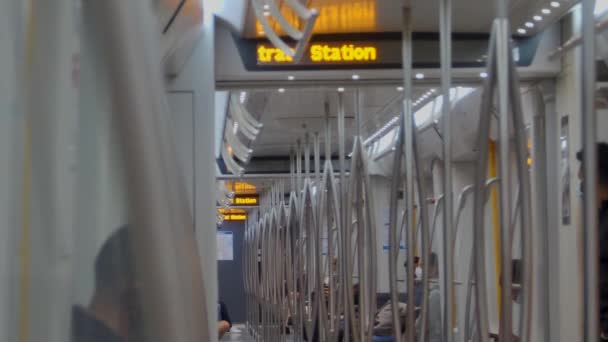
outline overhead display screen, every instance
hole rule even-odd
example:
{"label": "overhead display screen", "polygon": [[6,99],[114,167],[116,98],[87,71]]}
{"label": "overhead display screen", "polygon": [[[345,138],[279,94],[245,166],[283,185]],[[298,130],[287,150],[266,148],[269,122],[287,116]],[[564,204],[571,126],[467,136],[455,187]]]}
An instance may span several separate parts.
{"label": "overhead display screen", "polygon": [[[401,69],[402,57],[402,42],[400,33],[367,33],[365,34],[347,34],[315,35],[307,47],[302,59],[296,64],[291,57],[265,39],[252,39],[236,38],[237,46],[245,68],[250,71],[315,70],[366,69]],[[453,54],[453,68],[465,68],[484,67],[490,37],[486,34],[454,34],[452,50]],[[440,68],[440,46],[438,33],[415,33],[413,39],[413,63],[415,68]],[[532,62],[540,40],[539,36],[527,39],[514,39],[516,43],[514,54],[518,66],[529,66]]]}
{"label": "overhead display screen", "polygon": [[257,206],[259,201],[259,195],[235,195],[230,201],[231,206],[235,207],[242,206]]}

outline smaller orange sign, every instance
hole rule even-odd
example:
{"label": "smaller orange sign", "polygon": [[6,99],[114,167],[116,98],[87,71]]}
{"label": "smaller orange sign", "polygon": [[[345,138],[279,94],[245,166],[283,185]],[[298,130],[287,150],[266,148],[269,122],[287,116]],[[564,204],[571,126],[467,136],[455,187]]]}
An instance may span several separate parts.
{"label": "smaller orange sign", "polygon": [[224,216],[224,220],[227,221],[246,221],[247,219],[247,215],[245,214],[229,214]]}
{"label": "smaller orange sign", "polygon": [[222,215],[224,217],[224,221],[246,221],[248,216],[247,211],[246,211],[242,209],[231,209],[219,208],[218,210],[218,214]]}
{"label": "smaller orange sign", "polygon": [[228,189],[236,193],[237,194],[257,194],[257,189],[255,185],[245,182],[226,182],[226,185]]}

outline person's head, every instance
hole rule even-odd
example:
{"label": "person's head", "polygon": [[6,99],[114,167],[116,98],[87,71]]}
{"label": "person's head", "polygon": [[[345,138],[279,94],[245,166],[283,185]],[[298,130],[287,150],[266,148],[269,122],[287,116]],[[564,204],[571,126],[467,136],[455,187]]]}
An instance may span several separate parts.
{"label": "person's head", "polygon": [[419,256],[415,256],[414,259],[414,266],[416,267],[420,267],[420,260],[421,260]]}
{"label": "person's head", "polygon": [[[608,143],[597,143],[597,196],[598,204],[604,201],[608,200]],[[581,192],[584,192],[584,164],[583,162],[584,158],[584,154],[582,150],[577,153],[577,159],[581,162],[578,174],[579,180],[581,180]]]}
{"label": "person's head", "polygon": [[89,310],[99,319],[105,322],[108,327],[120,335],[127,336],[132,333],[139,316],[137,300],[138,296],[135,278],[128,225],[120,228],[109,237],[102,246],[96,258],[94,267],[95,277],[95,293]]}

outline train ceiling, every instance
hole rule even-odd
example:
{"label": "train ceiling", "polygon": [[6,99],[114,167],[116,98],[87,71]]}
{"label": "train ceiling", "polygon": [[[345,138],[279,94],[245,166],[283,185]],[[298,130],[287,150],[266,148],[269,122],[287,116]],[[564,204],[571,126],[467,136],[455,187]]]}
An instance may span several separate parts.
{"label": "train ceiling", "polygon": [[[400,32],[402,28],[402,0],[308,0],[304,2],[308,8],[316,8],[320,14],[314,29],[314,34],[345,33],[393,32]],[[453,27],[455,32],[468,33],[489,33],[495,12],[495,1],[464,0],[453,2]],[[558,7],[551,6],[552,1],[544,0],[512,0],[510,10],[513,31],[525,26],[525,22],[533,20],[533,15],[541,15],[544,19],[536,22],[535,30],[529,30],[530,35],[546,26],[567,11],[577,1],[571,0],[561,0]],[[439,1],[431,1],[409,0],[412,6],[414,31],[421,32],[438,32],[439,24]],[[252,8],[248,7],[246,12],[242,36],[249,38],[264,36],[260,26],[256,19]],[[295,17],[284,0],[274,0],[287,19],[297,24]],[[549,9],[552,13],[543,13],[542,9]]]}

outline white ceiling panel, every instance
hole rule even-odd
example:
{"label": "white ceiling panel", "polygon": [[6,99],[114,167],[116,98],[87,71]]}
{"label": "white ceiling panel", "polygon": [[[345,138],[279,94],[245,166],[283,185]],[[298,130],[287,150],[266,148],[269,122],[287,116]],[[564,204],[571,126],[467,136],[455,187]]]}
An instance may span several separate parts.
{"label": "white ceiling panel", "polygon": [[[327,109],[330,115],[331,136],[333,153],[337,153],[336,141],[338,136],[337,123],[338,101],[338,91],[334,89],[321,88],[317,89],[295,89],[285,89],[283,93],[276,90],[255,90],[247,92],[247,99],[245,104],[248,110],[264,124],[264,128],[256,140],[249,145],[254,151],[254,157],[265,157],[288,156],[291,149],[295,147],[298,140],[304,143],[307,133],[311,140],[315,132],[319,134],[321,143],[325,143],[326,120],[325,115]],[[383,87],[366,87],[359,90],[361,116],[362,120],[362,135],[364,139],[373,134],[395,116],[399,114],[400,108],[400,92],[394,87],[385,86]],[[355,89],[346,89],[344,93],[345,112],[346,144],[348,152],[352,144],[352,137],[356,132],[355,109],[356,111]],[[429,89],[428,87],[420,87],[415,89],[414,99]]]}

